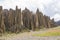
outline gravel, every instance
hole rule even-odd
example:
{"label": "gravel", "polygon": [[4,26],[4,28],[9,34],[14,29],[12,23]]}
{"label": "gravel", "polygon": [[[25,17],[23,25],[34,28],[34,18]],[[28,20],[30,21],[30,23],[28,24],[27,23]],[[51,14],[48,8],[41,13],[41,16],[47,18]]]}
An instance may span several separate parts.
{"label": "gravel", "polygon": [[46,37],[41,37],[29,36],[22,36],[24,37],[14,36],[16,37],[5,38],[7,37],[3,38],[0,38],[0,40],[60,40],[60,36],[56,36]]}

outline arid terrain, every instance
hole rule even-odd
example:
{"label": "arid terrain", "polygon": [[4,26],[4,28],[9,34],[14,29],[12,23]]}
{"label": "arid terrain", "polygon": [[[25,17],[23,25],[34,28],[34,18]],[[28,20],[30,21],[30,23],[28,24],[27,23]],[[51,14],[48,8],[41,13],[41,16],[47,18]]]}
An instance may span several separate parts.
{"label": "arid terrain", "polygon": [[[60,36],[59,36],[58,32],[60,32],[60,27],[57,27],[55,28],[43,29],[42,29],[39,31],[34,31],[26,32],[15,34],[16,33],[8,34],[4,34],[4,35],[0,37],[0,40],[60,40]],[[39,34],[47,32],[51,32],[49,31],[53,32],[57,32],[57,35],[53,36],[34,36],[34,34]]]}

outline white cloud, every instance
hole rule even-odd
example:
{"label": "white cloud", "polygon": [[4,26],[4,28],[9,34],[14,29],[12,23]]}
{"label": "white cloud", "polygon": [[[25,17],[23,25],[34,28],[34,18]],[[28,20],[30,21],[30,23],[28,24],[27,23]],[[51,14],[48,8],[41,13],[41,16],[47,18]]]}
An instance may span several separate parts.
{"label": "white cloud", "polygon": [[[50,18],[55,18],[56,22],[58,20],[60,20],[60,16],[59,18],[60,14],[59,15],[60,11],[60,0],[1,0],[0,2],[0,6],[1,4],[5,10],[5,7],[7,9],[11,8],[15,9],[16,5],[20,8],[23,9],[26,7],[31,10],[34,11],[36,11],[36,8],[38,8],[45,14],[50,15],[48,16],[55,15]],[[45,10],[46,8],[48,10]],[[45,6],[45,9],[44,8]],[[44,13],[44,11],[45,11],[45,12]]]}
{"label": "white cloud", "polygon": [[16,5],[20,7],[24,7],[23,8],[27,5],[26,4],[24,1],[20,0],[21,1],[13,0],[4,0],[2,4],[1,2],[0,5],[4,6],[2,7],[7,9],[11,8],[15,9]]}
{"label": "white cloud", "polygon": [[55,14],[55,15],[50,18],[52,19],[53,17],[55,21],[59,21],[60,19],[60,14]]}
{"label": "white cloud", "polygon": [[7,9],[11,8],[15,9],[16,4],[17,5],[21,8],[24,9],[26,7],[32,10],[33,11],[37,9],[35,8],[40,8],[38,9],[43,10],[43,4],[46,5],[52,2],[52,0],[3,0],[3,2],[0,2],[0,6],[1,5],[4,7],[2,8],[7,8]]}

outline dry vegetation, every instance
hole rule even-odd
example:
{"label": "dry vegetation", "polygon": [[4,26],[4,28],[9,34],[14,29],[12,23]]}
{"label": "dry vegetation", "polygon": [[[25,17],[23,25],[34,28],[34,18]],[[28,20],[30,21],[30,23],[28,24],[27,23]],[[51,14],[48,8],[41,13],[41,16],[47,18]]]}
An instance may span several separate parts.
{"label": "dry vegetation", "polygon": [[[0,36],[0,39],[9,40],[13,40],[13,39],[15,40],[20,39],[18,40],[23,39],[26,40],[23,38],[27,38],[27,40],[30,40],[28,39],[32,40],[39,40],[40,39],[43,40],[47,38],[50,39],[48,38],[53,39],[54,39],[55,36],[55,39],[60,40],[60,36],[59,38],[60,34],[60,26],[58,27],[46,29],[42,29],[38,31],[33,31],[20,33],[16,34],[15,33],[11,33],[7,34],[9,33],[3,34],[3,36]],[[33,39],[28,38],[31,37]],[[42,36],[43,37],[41,37],[41,36]],[[47,36],[47,37],[46,38],[46,36]],[[50,36],[52,37],[49,37]],[[34,37],[35,37],[35,38],[34,39]],[[36,38],[37,38],[38,39],[36,39]],[[39,37],[40,37],[40,38],[39,38]]]}
{"label": "dry vegetation", "polygon": [[33,34],[33,36],[60,36],[60,26],[58,27],[47,29],[48,30],[43,33]]}

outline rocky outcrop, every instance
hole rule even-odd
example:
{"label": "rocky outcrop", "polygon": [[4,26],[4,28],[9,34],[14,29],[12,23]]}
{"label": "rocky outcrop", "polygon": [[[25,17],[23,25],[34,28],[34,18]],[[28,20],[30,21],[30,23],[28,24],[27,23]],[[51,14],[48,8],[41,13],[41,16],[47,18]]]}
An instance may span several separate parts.
{"label": "rocky outcrop", "polygon": [[12,9],[8,10],[7,9],[3,10],[1,5],[0,7],[0,33],[2,33],[6,31],[18,33],[16,32],[20,32],[25,29],[31,30],[35,30],[36,28],[39,29],[44,28],[48,28],[55,27],[55,24],[53,19],[51,20],[49,16],[43,15],[43,13],[39,11],[39,9],[36,10],[36,13],[31,12],[29,9],[25,8],[25,9],[21,11],[21,9],[18,9],[17,5],[15,10]]}

